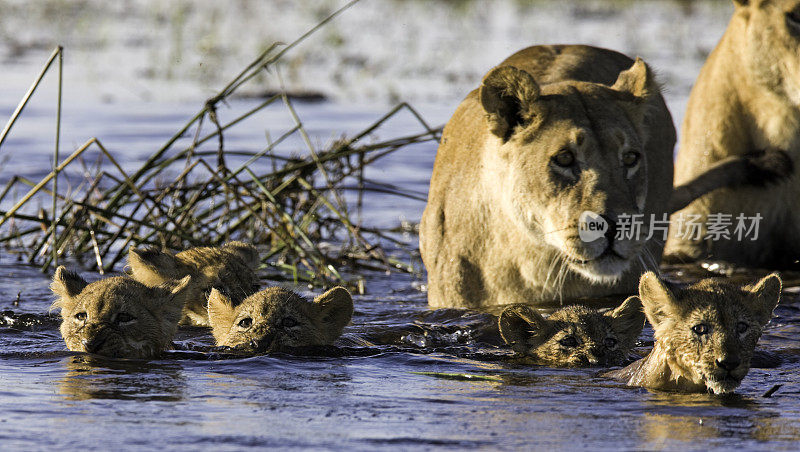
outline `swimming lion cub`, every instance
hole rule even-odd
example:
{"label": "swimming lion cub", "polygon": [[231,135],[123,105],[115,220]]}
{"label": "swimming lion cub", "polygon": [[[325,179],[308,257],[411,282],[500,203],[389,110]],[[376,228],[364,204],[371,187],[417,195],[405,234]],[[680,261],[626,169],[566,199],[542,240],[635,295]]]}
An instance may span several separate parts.
{"label": "swimming lion cub", "polygon": [[501,314],[498,322],[501,335],[514,351],[532,357],[538,362],[546,365],[571,367],[586,366],[621,365],[628,361],[628,356],[643,328],[645,319],[640,302],[636,297],[630,297],[617,308],[604,313],[579,305],[568,306],[555,312],[546,319],[533,308],[527,305],[517,305],[506,308]]}
{"label": "swimming lion cub", "polygon": [[277,287],[271,287],[249,296],[237,305],[226,295],[214,288],[209,296],[208,313],[213,335],[218,346],[246,346],[258,351],[279,351],[287,347],[296,347],[332,344],[341,334],[344,327],[350,322],[353,312],[353,301],[348,291],[341,287],[335,287],[317,297],[311,302],[289,290]]}
{"label": "swimming lion cub", "polygon": [[133,278],[147,286],[154,287],[173,279],[179,279],[190,274],[194,282],[192,286],[193,290],[184,309],[184,315],[181,323],[199,326],[208,326],[207,296],[212,286],[222,287],[238,302],[258,290],[258,280],[255,271],[259,263],[258,251],[253,246],[242,242],[232,241],[220,247],[196,247],[180,252],[175,255],[157,250],[138,250],[132,247],[129,251],[129,263]]}
{"label": "swimming lion cub", "polygon": [[782,283],[777,274],[770,274],[754,284],[743,287],[710,279],[703,280],[685,289],[672,289],[651,272],[647,272],[641,279],[639,289],[646,316],[654,329],[656,342],[649,355],[623,369],[611,372],[608,376],[626,381],[628,385],[675,391],[726,393],[733,391],[747,374],[755,346],[779,301]]}
{"label": "swimming lion cub", "polygon": [[69,271],[60,265],[56,271],[50,289],[59,297],[53,306],[61,309],[62,322],[60,331],[69,350],[92,353],[115,358],[153,358],[168,348],[176,331],[192,277],[187,276],[178,281],[171,281],[159,286],[150,288],[128,277],[112,277],[89,283],[77,274]]}

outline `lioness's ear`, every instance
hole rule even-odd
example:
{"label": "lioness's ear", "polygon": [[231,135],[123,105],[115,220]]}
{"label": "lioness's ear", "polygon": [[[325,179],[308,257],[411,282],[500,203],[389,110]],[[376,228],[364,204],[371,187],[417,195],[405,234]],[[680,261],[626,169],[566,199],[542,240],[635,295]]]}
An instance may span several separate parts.
{"label": "lioness's ear", "polygon": [[260,263],[260,259],[258,251],[253,245],[238,241],[232,241],[224,245],[223,248],[238,255],[250,268],[254,269],[258,267]]}
{"label": "lioness's ear", "polygon": [[757,319],[762,326],[766,325],[770,321],[773,311],[779,302],[782,288],[782,282],[777,273],[772,273],[752,285],[746,286],[743,288],[752,293],[753,297],[749,301],[750,308]]}
{"label": "lioness's ear", "polygon": [[645,319],[645,315],[643,311],[641,300],[635,296],[631,296],[625,300],[622,304],[613,310],[604,315],[611,317],[612,329],[619,334],[635,339],[640,335],[644,325]]}
{"label": "lioness's ear", "polygon": [[328,334],[328,339],[331,343],[340,336],[343,329],[351,320],[354,308],[352,298],[349,292],[344,287],[335,287],[315,298],[313,302],[318,308],[318,319],[324,327],[323,332]]}
{"label": "lioness's ear", "polygon": [[641,277],[639,285],[639,297],[643,305],[645,314],[648,320],[655,329],[670,318],[674,318],[677,314],[674,295],[670,290],[658,277],[655,273],[648,271]]}
{"label": "lioness's ear", "polygon": [[63,266],[59,266],[54,273],[53,281],[50,285],[50,290],[60,298],[52,306],[57,307],[64,309],[88,284],[81,276],[76,273],[69,271]]}
{"label": "lioness's ear", "polygon": [[138,250],[132,247],[129,248],[128,261],[131,268],[132,277],[138,281],[148,286],[154,287],[164,283],[173,276],[176,271],[177,263],[173,255],[153,249],[145,250]]}
{"label": "lioness's ear", "polygon": [[514,67],[508,66],[494,68],[484,77],[480,90],[480,101],[485,111],[489,127],[492,133],[505,141],[509,139],[515,127],[532,116],[532,104],[539,98],[540,92],[539,86],[530,74]]}
{"label": "lioness's ear", "polygon": [[628,69],[621,72],[618,77],[612,88],[617,91],[629,93],[638,99],[646,101],[651,95],[660,93],[659,88],[652,71],[641,58],[637,58],[632,66]]}
{"label": "lioness's ear", "polygon": [[544,337],[546,332],[547,320],[534,309],[526,305],[515,305],[507,308],[502,312],[499,318],[498,325],[502,338],[515,352],[523,354],[529,351],[530,348],[535,347],[544,342]]}
{"label": "lioness's ear", "polygon": [[208,298],[208,308],[209,322],[215,334],[218,329],[227,329],[232,325],[235,319],[235,309],[230,298],[222,293],[217,288],[212,288]]}

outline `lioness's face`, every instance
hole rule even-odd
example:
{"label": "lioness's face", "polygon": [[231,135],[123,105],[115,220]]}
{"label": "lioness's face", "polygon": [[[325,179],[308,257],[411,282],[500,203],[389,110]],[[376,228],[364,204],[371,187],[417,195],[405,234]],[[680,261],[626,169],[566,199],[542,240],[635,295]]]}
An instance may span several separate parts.
{"label": "lioness's face", "polygon": [[738,0],[737,15],[746,22],[746,38],[744,51],[746,64],[749,64],[749,71],[756,76],[756,82],[766,86],[776,93],[787,96],[795,105],[800,105],[800,0],[754,0],[747,2]]}
{"label": "lioness's face", "polygon": [[128,277],[113,277],[87,284],[80,276],[58,267],[51,288],[59,297],[55,305],[61,308],[62,323],[60,331],[69,350],[91,353],[114,358],[136,358],[143,359],[155,357],[169,346],[180,318],[190,277],[164,286],[150,288]]}
{"label": "lioness's face", "polygon": [[[645,99],[635,93],[653,82],[644,63],[637,63],[622,75],[614,87],[578,82],[551,84],[535,90],[535,97],[527,93],[528,101],[518,101],[522,113],[505,119],[506,129],[493,123],[493,131],[500,141],[495,177],[502,186],[499,191],[504,209],[521,227],[550,245],[571,269],[594,283],[612,283],[618,280],[633,262],[637,262],[648,235],[644,216],[647,193],[647,156],[643,149],[645,133],[642,129]],[[510,95],[503,92],[502,84],[536,84],[530,75],[513,68],[499,68],[487,75],[483,86],[493,83],[492,75],[499,70],[512,69],[519,72],[507,74],[498,84],[500,104]],[[580,234],[582,212],[593,212],[607,224],[606,232],[588,238]],[[482,92],[485,109],[491,113],[493,104]],[[642,230],[633,230],[630,225],[638,225]],[[519,93],[522,89],[513,86],[512,91]],[[500,116],[504,112],[495,106]],[[507,82],[515,74],[517,79]]]}
{"label": "lioness's face", "polygon": [[653,273],[646,273],[639,285],[646,316],[654,328],[657,341],[662,342],[669,356],[680,369],[683,377],[697,384],[704,384],[711,392],[719,394],[733,391],[741,382],[748,372],[754,349],[761,334],[779,300],[781,283],[777,275],[769,275],[754,285],[742,287],[706,280],[683,290],[672,291],[659,281]]}
{"label": "lioness's face", "polygon": [[241,346],[257,351],[279,351],[288,347],[295,347],[332,344],[341,334],[342,330],[351,319],[353,308],[352,298],[344,288],[336,287],[321,295],[311,302],[286,289],[274,287],[262,291],[245,298],[239,305],[234,307],[230,299],[218,290],[212,288],[208,307],[210,323],[217,345],[230,347]]}

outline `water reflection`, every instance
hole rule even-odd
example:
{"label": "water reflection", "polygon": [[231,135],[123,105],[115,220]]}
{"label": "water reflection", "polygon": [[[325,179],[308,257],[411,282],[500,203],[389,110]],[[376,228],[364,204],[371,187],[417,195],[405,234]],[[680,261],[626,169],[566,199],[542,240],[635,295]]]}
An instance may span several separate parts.
{"label": "water reflection", "polygon": [[187,383],[181,366],[176,363],[127,360],[114,360],[85,355],[70,357],[62,361],[67,372],[59,383],[59,392],[71,400],[112,399],[150,401],[181,401],[185,399]]}

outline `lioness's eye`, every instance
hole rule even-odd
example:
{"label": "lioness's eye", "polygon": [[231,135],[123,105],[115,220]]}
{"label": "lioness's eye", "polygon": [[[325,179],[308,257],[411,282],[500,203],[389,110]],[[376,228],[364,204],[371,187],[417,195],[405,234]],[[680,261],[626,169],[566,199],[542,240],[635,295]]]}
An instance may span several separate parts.
{"label": "lioness's eye", "polygon": [[282,319],[281,326],[284,328],[291,328],[299,324],[298,323],[295,319],[289,317]]}
{"label": "lioness's eye", "polygon": [[246,318],[244,318],[238,322],[238,326],[242,328],[249,328],[252,324],[252,318],[248,317]]}
{"label": "lioness's eye", "polygon": [[748,324],[743,322],[739,322],[736,327],[736,329],[737,333],[741,334],[747,331],[749,327],[749,325]]}
{"label": "lioness's eye", "polygon": [[637,152],[632,151],[628,151],[623,154],[622,159],[622,163],[627,167],[633,167],[638,163],[641,155]]}
{"label": "lioness's eye", "polygon": [[559,344],[565,347],[574,347],[578,345],[577,339],[575,337],[571,336],[567,336],[559,340]]}
{"label": "lioness's eye", "polygon": [[604,341],[604,345],[608,348],[612,348],[616,346],[618,342],[616,338],[611,337],[607,337]]}
{"label": "lioness's eye", "polygon": [[705,324],[701,323],[692,327],[692,331],[696,334],[700,336],[704,335],[708,333],[708,326]]}
{"label": "lioness's eye", "polygon": [[573,165],[575,161],[575,157],[573,152],[569,150],[561,150],[551,158],[556,165],[563,167],[568,167]]}
{"label": "lioness's eye", "polygon": [[87,315],[85,312],[81,312],[74,315],[74,318],[79,321],[85,321],[87,317]]}
{"label": "lioness's eye", "polygon": [[131,315],[127,313],[122,312],[118,314],[117,315],[115,321],[118,324],[127,323],[136,319]]}

